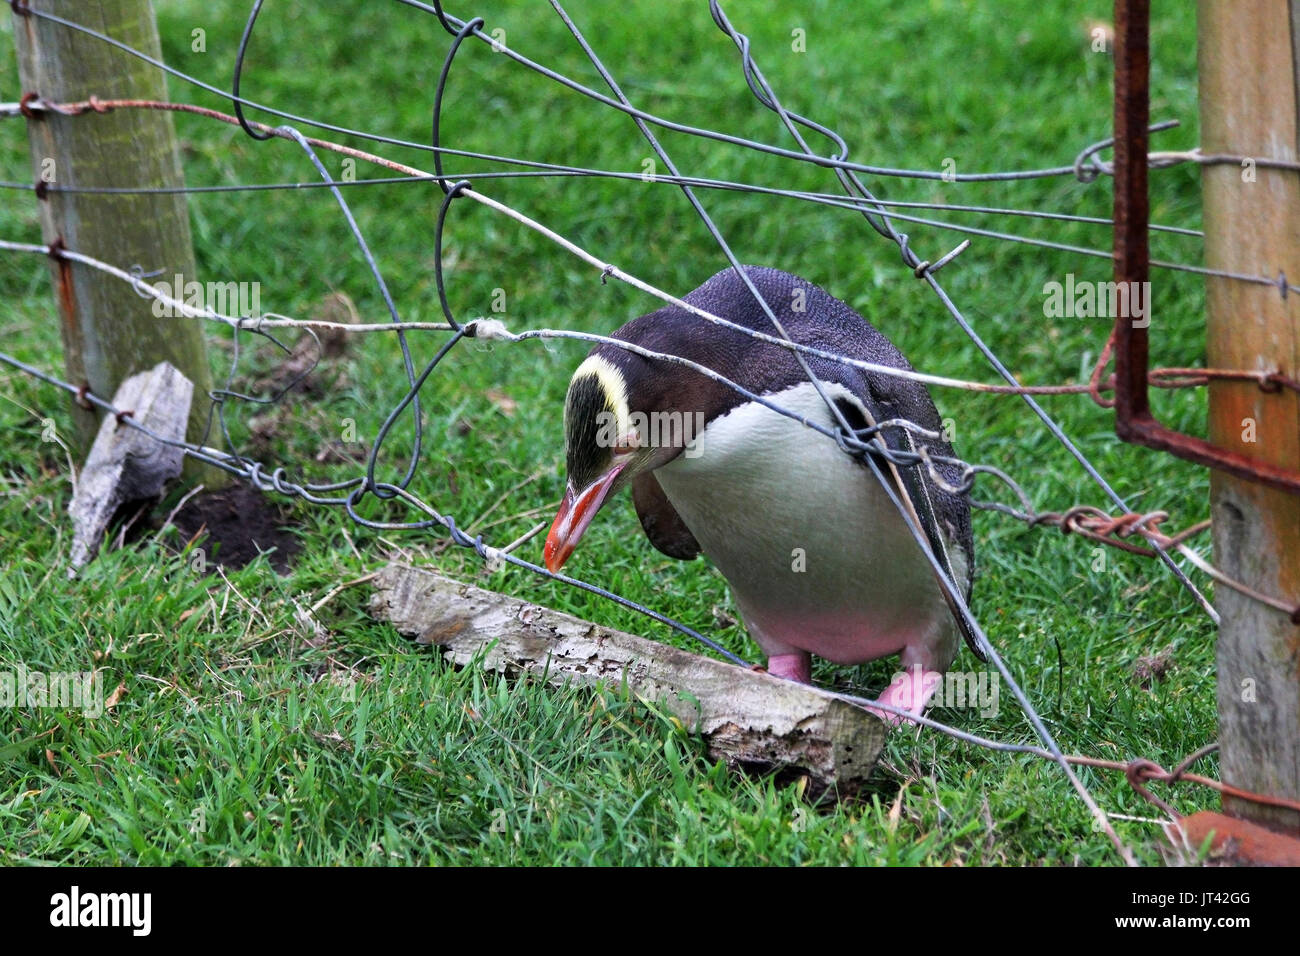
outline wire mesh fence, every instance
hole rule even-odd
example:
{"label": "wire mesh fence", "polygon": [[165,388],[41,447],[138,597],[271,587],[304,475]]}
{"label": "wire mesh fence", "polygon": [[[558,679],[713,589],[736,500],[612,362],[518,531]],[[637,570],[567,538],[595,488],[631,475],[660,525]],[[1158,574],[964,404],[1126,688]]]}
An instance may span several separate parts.
{"label": "wire mesh fence", "polygon": [[[593,582],[550,571],[519,553],[544,524],[508,541],[465,530],[456,518],[412,489],[436,439],[427,434],[421,392],[453,353],[475,342],[501,344],[501,356],[531,340],[603,343],[691,369],[817,431],[863,465],[889,495],[954,608],[1021,707],[1041,745],[994,741],[919,715],[910,719],[978,746],[1054,760],[1126,862],[1133,857],[1074,770],[1077,765],[1122,769],[1145,797],[1145,781],[1191,780],[1225,788],[1188,770],[1211,750],[1203,747],[1169,773],[1150,760],[1114,761],[1065,755],[950,573],[934,553],[905,495],[901,472],[913,468],[978,508],[1036,527],[1049,527],[1159,561],[1212,622],[1218,616],[1190,569],[1286,614],[1298,613],[1282,596],[1259,593],[1213,568],[1193,542],[1209,521],[1178,520],[1186,529],[1169,534],[1160,528],[1172,515],[1158,508],[1135,509],[1038,399],[1058,395],[1107,406],[1109,344],[1097,341],[1097,359],[1079,381],[1026,386],[984,338],[940,279],[960,270],[971,241],[1008,243],[1109,261],[1111,251],[965,223],[962,215],[1098,227],[1104,238],[1107,218],[1008,206],[890,200],[873,184],[902,179],[967,184],[1049,181],[1101,184],[1114,171],[1102,155],[1112,144],[1108,139],[1072,144],[1074,160],[1036,169],[969,172],[889,167],[858,162],[830,120],[791,111],[764,73],[754,46],[717,0],[708,3],[709,19],[739,54],[732,77],[779,120],[785,146],[677,121],[638,105],[562,3],[550,7],[585,58],[586,83],[527,56],[527,37],[490,30],[482,18],[454,16],[440,5],[396,0],[413,17],[431,18],[448,36],[432,101],[430,141],[400,139],[293,113],[240,95],[256,81],[261,0],[249,12],[227,90],[170,66],[86,26],[17,3],[19,16],[44,18],[149,61],[173,81],[173,102],[90,98],[76,103],[49,102],[35,90],[0,108],[0,115],[85,117],[111,110],[168,110],[230,125],[255,140],[285,140],[295,145],[316,181],[185,186],[185,193],[234,193],[240,203],[272,190],[328,190],[388,317],[387,322],[341,322],[211,308],[158,279],[152,263],[106,262],[73,249],[5,239],[0,250],[14,255],[50,256],[125,282],[168,315],[218,326],[231,337],[232,361],[228,379],[210,394],[210,430],[201,442],[177,442],[188,456],[238,476],[262,491],[297,498],[311,506],[342,509],[357,525],[387,531],[436,532],[495,568],[507,565],[599,595],[674,629],[738,665],[749,662],[699,630]],[[451,305],[458,270],[448,262],[447,237],[471,203],[540,236],[602,283],[615,282],[791,353],[817,388],[824,386],[808,364],[815,359],[950,390],[1017,398],[1095,487],[1096,503],[1061,502],[1052,510],[1039,509],[1024,460],[1003,466],[931,452],[940,436],[912,422],[881,421],[856,429],[823,391],[836,426],[824,427],[698,363],[591,332],[545,327],[520,328],[496,315],[462,315]],[[854,213],[882,243],[863,252],[873,257],[896,256],[897,275],[923,286],[992,372],[979,380],[944,374],[940,362],[924,362],[919,371],[899,370],[792,341],[740,266],[741,260],[712,210],[735,194],[797,204],[801,216]],[[268,400],[248,393],[240,381],[240,343],[262,339],[287,356],[292,350],[277,335],[297,330],[313,341],[315,356],[269,399],[281,400],[320,360],[322,332],[392,337],[392,369],[405,380],[405,395],[385,414],[362,469],[344,479],[313,481],[304,462],[272,467],[241,451],[229,418],[232,407]],[[595,179],[636,184],[691,212],[716,245],[719,265],[735,269],[771,322],[770,333],[742,328],[658,288],[566,236],[566,222],[544,223],[490,193],[514,179],[581,185]],[[588,100],[592,108],[617,112],[643,136],[649,164],[639,169],[604,169],[456,148],[456,132],[443,127],[442,116],[472,43],[494,53],[489,70],[525,69]],[[442,191],[432,234],[431,266],[442,319],[407,321],[352,205],[355,191],[399,184]],[[815,191],[694,174],[665,143],[670,134],[716,151],[738,150],[824,172],[840,191]],[[1300,390],[1300,384],[1276,369],[1205,369],[1185,365],[1153,370],[1152,384],[1170,389],[1200,388],[1216,378],[1254,381],[1262,388]],[[0,361],[148,433],[148,428],[88,389],[0,351]],[[1216,272],[1191,261],[1153,260],[1153,268],[1273,286],[1283,295],[1297,290],[1286,277]],[[0,187],[35,194],[145,192],[150,189],[6,181]],[[1241,158],[1186,150],[1151,154],[1151,169],[1239,162]],[[926,258],[905,231],[912,224],[969,237]],[[231,112],[184,102],[181,90],[213,95],[231,102]],[[417,150],[428,156],[432,169],[395,161],[380,150]],[[1152,228],[1170,239],[1200,240],[1198,229],[1160,224]],[[890,447],[883,438],[887,427],[906,431],[907,448]],[[401,465],[394,469],[387,450],[404,431]],[[323,158],[330,154],[352,164],[341,177]],[[357,163],[375,166],[385,175],[357,177]],[[844,693],[845,700],[890,711],[889,706]],[[440,337],[431,354],[421,362],[428,336]],[[483,166],[449,172],[451,163]],[[366,141],[365,150],[342,141]]]}

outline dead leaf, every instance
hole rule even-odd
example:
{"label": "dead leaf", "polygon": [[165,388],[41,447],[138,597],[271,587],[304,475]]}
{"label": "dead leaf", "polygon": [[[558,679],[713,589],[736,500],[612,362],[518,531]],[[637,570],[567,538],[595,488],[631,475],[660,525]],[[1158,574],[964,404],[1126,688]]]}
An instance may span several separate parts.
{"label": "dead leaf", "polygon": [[900,821],[902,802],[907,789],[906,781],[900,788],[887,814],[888,828],[890,833],[895,832]]}
{"label": "dead leaf", "polygon": [[714,605],[712,610],[715,626],[721,629],[735,626],[737,622],[734,616],[720,605]]}
{"label": "dead leaf", "polygon": [[352,744],[340,734],[336,731],[332,731],[325,733],[309,730],[309,733],[318,743],[336,745],[348,750],[352,750]]}
{"label": "dead leaf", "polygon": [[126,688],[124,682],[116,687],[105,702],[104,707],[106,711],[114,708],[120,701],[126,692]]}

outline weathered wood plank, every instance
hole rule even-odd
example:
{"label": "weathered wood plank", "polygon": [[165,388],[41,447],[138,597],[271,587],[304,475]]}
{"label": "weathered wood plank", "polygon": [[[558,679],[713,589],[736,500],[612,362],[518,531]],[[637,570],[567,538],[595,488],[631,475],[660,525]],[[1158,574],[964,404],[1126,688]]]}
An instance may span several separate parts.
{"label": "weathered wood plank", "polygon": [[[184,453],[106,414],[81,474],[69,510],[75,530],[70,552],[69,577],[92,558],[112,517],[122,504],[158,496],[167,482],[180,476]],[[163,361],[147,372],[136,374],[124,381],[114,397],[114,406],[123,411],[131,411],[133,419],[164,439],[183,440],[195,386],[172,365]]]}
{"label": "weathered wood plank", "polygon": [[866,781],[884,743],[884,724],[878,718],[823,691],[704,657],[634,635],[610,629],[518,599],[459,582],[427,570],[392,563],[377,575],[371,612],[419,642],[439,646],[449,660],[463,667],[482,655],[483,667],[508,673],[543,677],[553,684],[617,685],[624,680],[634,693],[660,704],[705,740],[710,755],[734,765],[759,770],[794,768],[807,774],[816,792],[832,790],[844,797],[856,792]]}

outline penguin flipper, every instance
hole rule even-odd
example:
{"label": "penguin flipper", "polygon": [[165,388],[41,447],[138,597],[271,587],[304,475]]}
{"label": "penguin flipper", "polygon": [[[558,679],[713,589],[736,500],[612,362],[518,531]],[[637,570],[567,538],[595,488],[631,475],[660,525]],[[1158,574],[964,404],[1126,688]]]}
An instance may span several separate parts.
{"label": "penguin flipper", "polygon": [[693,559],[702,551],[698,542],[669,500],[652,472],[644,472],[633,479],[631,491],[634,505],[644,531],[654,547],[666,555],[683,560]]}

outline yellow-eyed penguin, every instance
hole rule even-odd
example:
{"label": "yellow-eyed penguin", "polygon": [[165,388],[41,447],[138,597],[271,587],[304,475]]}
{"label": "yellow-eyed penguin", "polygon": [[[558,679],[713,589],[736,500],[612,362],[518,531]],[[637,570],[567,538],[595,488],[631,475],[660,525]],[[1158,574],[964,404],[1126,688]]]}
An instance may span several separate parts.
{"label": "yellow-eyed penguin", "polygon": [[[703,551],[727,579],[749,633],[768,655],[769,673],[805,682],[810,680],[811,653],[845,666],[899,653],[901,671],[879,700],[919,714],[955,658],[963,634],[979,657],[983,655],[951,610],[930,563],[867,464],[848,456],[834,441],[681,364],[652,359],[603,342],[577,368],[568,387],[564,418],[568,478],[566,492],[545,544],[544,559],[552,573],[561,569],[601,506],[628,485],[642,525],[653,546],[673,557],[690,560]],[[836,431],[842,428],[791,351],[669,305],[625,324],[610,336],[642,348],[691,360],[788,410]],[[793,341],[858,360],[910,371],[911,367],[896,347],[854,310],[804,279],[775,269],[747,266],[746,273]],[[940,418],[924,384],[805,354],[805,360],[853,429],[902,418],[935,433]],[[974,547],[966,499],[946,491],[920,466],[899,466],[905,496],[911,499],[931,548],[968,598]],[[683,298],[687,303],[741,327],[772,335],[778,332],[733,269],[723,270]],[[908,432],[894,425],[880,433],[890,448],[913,448]],[[941,439],[915,438],[937,456],[952,456],[951,447]],[[959,467],[941,462],[934,466],[950,486],[960,483]]]}

